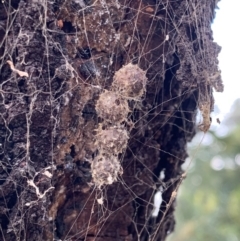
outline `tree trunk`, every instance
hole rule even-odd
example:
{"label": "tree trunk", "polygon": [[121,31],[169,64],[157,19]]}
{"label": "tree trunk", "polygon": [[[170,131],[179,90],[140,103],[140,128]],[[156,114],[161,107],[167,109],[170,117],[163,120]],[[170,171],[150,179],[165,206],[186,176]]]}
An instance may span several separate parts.
{"label": "tree trunk", "polygon": [[[1,160],[0,173],[0,240],[65,240],[95,240],[102,241],[122,240],[126,241],[139,240],[165,240],[167,236],[174,228],[175,194],[184,176],[181,167],[187,156],[186,145],[196,133],[196,113],[199,108],[202,115],[201,131],[206,132],[210,125],[210,113],[213,107],[212,87],[221,92],[223,88],[218,67],[217,56],[220,49],[213,41],[210,25],[214,16],[215,0],[170,1],[160,0],[67,0],[46,1],[26,0],[13,0],[0,2],[0,55],[1,59],[0,86],[0,156]],[[159,212],[154,214],[154,196],[157,192],[163,198]],[[100,101],[104,93],[113,97],[114,101],[111,106],[107,100]],[[121,84],[116,84],[118,78],[123,78]],[[127,93],[126,88],[132,88],[132,92]],[[124,72],[127,65],[129,72]],[[135,83],[129,84],[133,78]]]}

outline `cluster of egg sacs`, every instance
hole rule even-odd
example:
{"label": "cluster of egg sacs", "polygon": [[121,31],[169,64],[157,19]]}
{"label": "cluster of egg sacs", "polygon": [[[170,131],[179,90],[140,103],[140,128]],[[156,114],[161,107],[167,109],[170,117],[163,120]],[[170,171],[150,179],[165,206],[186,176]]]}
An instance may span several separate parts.
{"label": "cluster of egg sacs", "polygon": [[92,177],[94,184],[98,187],[105,185],[109,185],[116,181],[119,176],[123,173],[119,158],[119,154],[123,153],[126,149],[128,143],[129,135],[127,130],[124,124],[127,120],[130,109],[128,103],[129,100],[140,101],[146,89],[146,84],[147,80],[146,76],[146,72],[139,68],[138,65],[134,65],[130,63],[124,66],[115,73],[112,84],[111,91],[106,90],[101,93],[97,102],[96,107],[97,114],[103,121],[98,127],[96,137],[96,145],[98,149],[98,154],[93,160],[91,165]]}

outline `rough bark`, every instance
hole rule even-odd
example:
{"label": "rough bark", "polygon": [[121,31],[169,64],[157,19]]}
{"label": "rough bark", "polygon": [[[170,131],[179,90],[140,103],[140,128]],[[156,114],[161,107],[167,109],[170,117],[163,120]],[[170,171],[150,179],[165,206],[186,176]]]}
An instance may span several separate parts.
{"label": "rough bark", "polygon": [[[213,41],[210,25],[214,16],[215,0],[170,1],[138,0],[131,1],[119,0],[68,0],[45,1],[25,0],[14,0],[0,3],[0,55],[1,59],[0,86],[0,156],[1,160],[0,173],[0,240],[108,240],[165,240],[166,236],[174,230],[174,216],[175,202],[172,195],[183,178],[181,167],[187,156],[186,145],[196,133],[196,112],[199,107],[203,117],[202,130],[206,132],[210,124],[210,113],[213,107],[212,88],[223,91],[218,67],[217,56],[220,49]],[[96,104],[100,94],[105,90],[111,90],[114,75],[120,68],[129,63],[136,64],[146,72],[147,82],[146,92],[141,101],[128,100],[130,111],[124,124],[130,137],[125,151],[119,157],[124,173],[112,184],[96,189],[91,176],[91,163],[98,153],[96,130],[103,120],[96,114]],[[154,195],[158,189],[163,190],[163,201],[157,217],[152,217]],[[163,170],[166,176],[161,180],[160,174]],[[6,62],[13,61],[14,69]]]}

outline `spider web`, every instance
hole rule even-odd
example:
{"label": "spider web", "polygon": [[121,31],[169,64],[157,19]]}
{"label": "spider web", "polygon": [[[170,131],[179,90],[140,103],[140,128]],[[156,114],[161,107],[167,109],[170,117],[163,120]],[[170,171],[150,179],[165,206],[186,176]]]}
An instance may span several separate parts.
{"label": "spider web", "polygon": [[[196,132],[196,115],[198,108],[202,114],[201,131],[206,132],[211,124],[210,113],[213,109],[212,89],[223,90],[217,58],[220,48],[213,40],[210,25],[215,13],[216,1],[178,0],[174,1],[166,0],[77,0],[35,1],[12,0],[0,2],[0,156],[1,160],[0,173],[0,202],[0,240],[126,240],[165,240],[166,236],[174,230],[174,217],[175,199],[178,188],[186,174],[182,171],[181,166],[187,157],[186,146]],[[105,121],[96,113],[96,104],[100,95],[106,91],[111,91],[113,80],[116,72],[129,63],[139,66],[146,74],[147,81],[146,90],[140,100],[128,99],[129,112],[123,125],[129,136],[127,147],[117,157],[123,172],[112,185],[96,186],[91,177],[91,164],[98,154],[96,129]]]}

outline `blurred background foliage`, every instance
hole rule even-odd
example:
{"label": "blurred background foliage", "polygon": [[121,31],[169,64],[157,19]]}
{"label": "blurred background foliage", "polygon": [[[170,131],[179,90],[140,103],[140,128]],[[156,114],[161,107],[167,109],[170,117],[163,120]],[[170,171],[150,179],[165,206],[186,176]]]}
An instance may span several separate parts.
{"label": "blurred background foliage", "polygon": [[168,241],[240,241],[240,98],[234,104],[229,114],[219,126],[214,125],[209,132],[204,135],[199,132],[189,146],[189,152],[190,156],[182,168],[188,167],[188,174],[181,187],[178,194],[176,214],[176,223],[175,232],[169,236]]}

